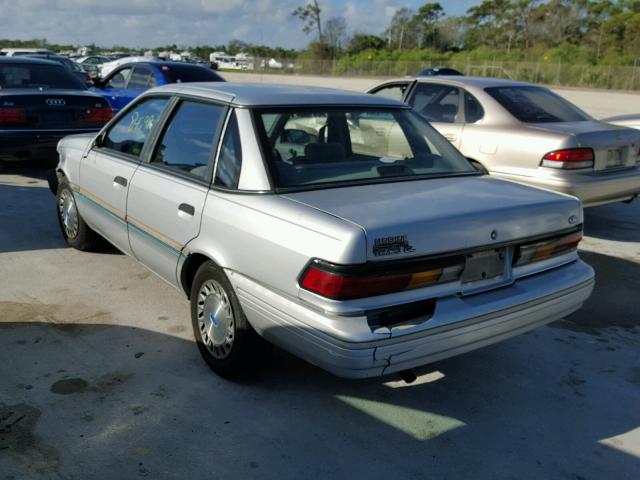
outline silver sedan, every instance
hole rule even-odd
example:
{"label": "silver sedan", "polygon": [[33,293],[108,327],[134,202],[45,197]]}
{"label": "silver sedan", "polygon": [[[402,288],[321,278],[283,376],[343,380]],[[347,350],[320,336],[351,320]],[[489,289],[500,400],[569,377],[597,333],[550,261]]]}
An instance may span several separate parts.
{"label": "silver sedan", "polygon": [[456,76],[449,77],[403,79],[388,81],[373,88],[368,92],[405,101],[426,119],[480,169],[498,177],[578,196],[585,207],[620,201],[630,201],[640,193],[640,132],[624,127],[611,125],[594,119],[563,98],[543,87],[531,84],[500,79]]}
{"label": "silver sedan", "polygon": [[322,89],[213,83],[209,84],[175,84],[149,90],[118,114],[98,135],[67,136],[59,145],[60,160],[51,188],[56,191],[61,231],[71,247],[90,250],[102,236],[190,298],[193,330],[200,352],[212,369],[223,375],[238,375],[262,359],[264,338],[335,374],[355,378],[398,372],[493,343],[560,318],[579,308],[593,290],[593,270],[578,258],[577,247],[582,235],[583,213],[578,199],[482,175],[419,115],[402,103],[363,94]]}

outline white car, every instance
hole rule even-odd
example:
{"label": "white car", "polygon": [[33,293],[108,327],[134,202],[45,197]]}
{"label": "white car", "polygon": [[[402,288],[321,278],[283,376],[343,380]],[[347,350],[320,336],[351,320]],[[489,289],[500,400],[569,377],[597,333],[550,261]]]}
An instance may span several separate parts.
{"label": "white car", "polygon": [[198,84],[172,84],[146,91],[112,120],[98,135],[73,135],[60,142],[56,189],[59,219],[64,237],[71,246],[86,250],[100,234],[190,298],[193,331],[202,356],[213,370],[223,375],[237,375],[263,361],[262,338],[338,375],[355,379],[404,371],[408,369],[494,343],[566,316],[580,307],[593,290],[594,272],[578,257],[577,246],[582,236],[583,211],[576,198],[501,180],[480,173],[419,115],[402,103],[380,97],[337,90],[218,82]]}
{"label": "white car", "polygon": [[120,66],[129,63],[142,62],[155,61],[156,59],[151,57],[139,56],[133,56],[129,57],[125,57],[109,62],[104,63],[100,65],[100,78],[104,78],[110,74],[114,70]]}

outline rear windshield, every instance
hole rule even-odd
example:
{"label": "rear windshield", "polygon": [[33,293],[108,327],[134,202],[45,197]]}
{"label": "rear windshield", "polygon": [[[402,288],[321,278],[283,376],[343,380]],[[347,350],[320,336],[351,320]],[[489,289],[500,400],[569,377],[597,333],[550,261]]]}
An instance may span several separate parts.
{"label": "rear windshield", "polygon": [[522,122],[531,123],[570,122],[584,121],[588,119],[584,114],[569,102],[545,88],[533,86],[510,86],[508,87],[491,87],[484,89],[516,118]]}
{"label": "rear windshield", "polygon": [[277,108],[255,110],[257,129],[264,145],[264,149],[277,188],[305,188],[314,186],[394,181],[477,173],[467,160],[424,120],[421,116],[407,109],[321,107],[303,108]]}
{"label": "rear windshield", "polygon": [[43,89],[67,89],[82,90],[86,88],[70,73],[63,66],[53,65],[7,64],[0,64],[0,89],[42,88]]}
{"label": "rear windshield", "polygon": [[169,78],[170,83],[201,82],[208,82],[223,81],[223,79],[217,74],[211,70],[204,67],[194,66],[162,66],[162,69]]}

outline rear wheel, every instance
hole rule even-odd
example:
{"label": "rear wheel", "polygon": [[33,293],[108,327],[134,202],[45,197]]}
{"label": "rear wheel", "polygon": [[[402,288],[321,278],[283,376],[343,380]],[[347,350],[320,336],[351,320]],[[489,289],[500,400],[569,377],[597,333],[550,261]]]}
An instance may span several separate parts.
{"label": "rear wheel", "polygon": [[199,351],[205,361],[213,371],[224,377],[239,377],[251,372],[258,359],[262,358],[268,351],[266,342],[256,333],[248,322],[244,314],[232,287],[222,270],[211,261],[207,261],[197,270],[191,291],[191,310],[193,331]]}
{"label": "rear wheel", "polygon": [[81,217],[76,204],[76,199],[70,186],[65,178],[59,183],[56,196],[58,219],[62,234],[69,246],[79,250],[85,251],[94,249],[102,241],[101,237],[88,226]]}

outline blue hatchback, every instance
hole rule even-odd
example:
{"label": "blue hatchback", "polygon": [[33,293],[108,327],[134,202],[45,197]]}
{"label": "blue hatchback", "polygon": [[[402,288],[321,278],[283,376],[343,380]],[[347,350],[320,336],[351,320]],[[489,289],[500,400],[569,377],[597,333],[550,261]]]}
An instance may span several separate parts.
{"label": "blue hatchback", "polygon": [[135,98],[147,89],[171,83],[202,82],[209,82],[224,81],[224,79],[209,68],[203,66],[179,62],[155,61],[127,63],[117,68],[101,81],[96,82],[96,92],[102,95],[110,104],[115,114]]}

